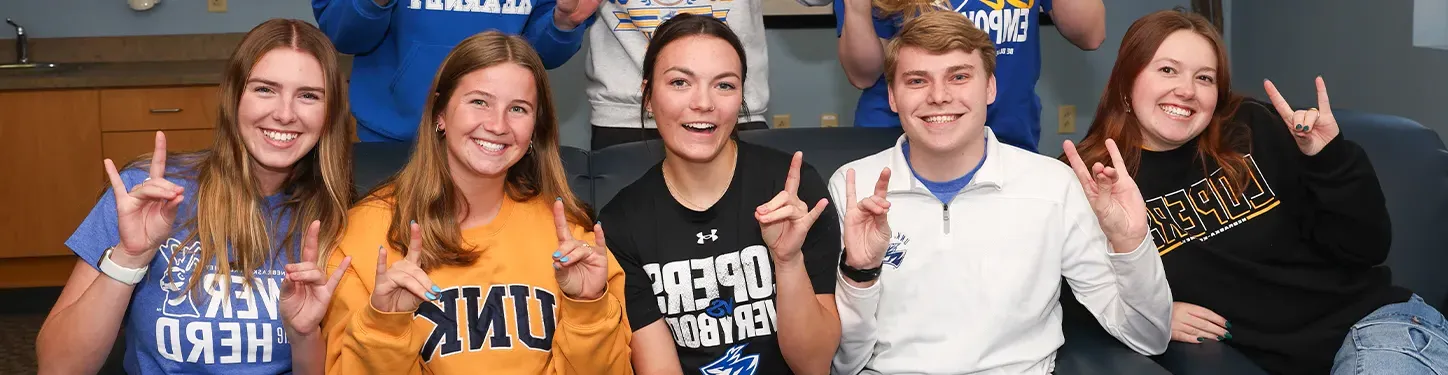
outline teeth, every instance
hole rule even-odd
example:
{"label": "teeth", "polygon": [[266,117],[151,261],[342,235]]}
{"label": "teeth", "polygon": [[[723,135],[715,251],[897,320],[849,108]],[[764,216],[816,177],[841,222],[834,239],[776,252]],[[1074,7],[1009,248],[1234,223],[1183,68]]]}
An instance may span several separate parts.
{"label": "teeth", "polygon": [[292,140],[299,136],[299,133],[287,132],[279,132],[267,130],[263,130],[264,135],[274,140],[281,142],[287,142]]}
{"label": "teeth", "polygon": [[1175,106],[1161,105],[1160,108],[1165,112],[1171,115],[1181,117],[1190,117],[1193,111]]}
{"label": "teeth", "polygon": [[959,117],[955,115],[937,115],[933,116],[929,116],[925,117],[925,121],[931,123],[944,123],[949,122],[954,120]]}
{"label": "teeth", "polygon": [[475,139],[475,143],[484,148],[485,150],[494,152],[502,150],[505,146],[501,144],[484,141]]}
{"label": "teeth", "polygon": [[690,129],[699,130],[709,130],[715,128],[715,125],[707,123],[686,123],[682,125]]}

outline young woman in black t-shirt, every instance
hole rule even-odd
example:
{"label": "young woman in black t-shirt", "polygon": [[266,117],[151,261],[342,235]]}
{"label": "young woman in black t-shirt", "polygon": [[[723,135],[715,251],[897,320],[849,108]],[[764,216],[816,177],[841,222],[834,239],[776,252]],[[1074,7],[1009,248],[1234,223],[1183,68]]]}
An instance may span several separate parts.
{"label": "young woman in black t-shirt", "polygon": [[611,200],[602,211],[600,220],[610,227],[609,246],[626,272],[626,304],[634,335],[631,346],[633,364],[639,374],[680,373],[779,374],[827,372],[841,333],[833,295],[835,271],[841,248],[838,218],[827,202],[828,190],[816,170],[802,163],[802,153],[788,154],[736,140],[733,135],[742,104],[742,83],[745,79],[744,52],[737,38],[724,23],[714,18],[679,14],[657,28],[644,59],[643,110],[656,121],[664,143],[665,158]]}

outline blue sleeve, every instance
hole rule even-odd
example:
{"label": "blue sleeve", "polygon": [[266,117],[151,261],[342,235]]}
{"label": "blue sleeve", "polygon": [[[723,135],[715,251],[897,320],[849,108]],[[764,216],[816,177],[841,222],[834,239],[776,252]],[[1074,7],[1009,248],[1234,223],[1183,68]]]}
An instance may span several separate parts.
{"label": "blue sleeve", "polygon": [[[898,16],[882,19],[877,15],[872,14],[872,18],[875,32],[879,38],[886,39],[893,38],[898,31]],[[842,35],[842,29],[844,25],[844,19],[845,9],[843,3],[846,0],[835,0],[833,2],[837,38]]]}
{"label": "blue sleeve", "polygon": [[580,50],[586,29],[592,25],[597,17],[592,15],[582,23],[568,31],[559,30],[554,23],[554,15],[556,7],[556,0],[542,0],[534,5],[527,24],[524,29],[522,35],[534,48],[539,54],[543,62],[545,69],[553,69],[563,65]]}
{"label": "blue sleeve", "polygon": [[[108,182],[99,200],[79,226],[65,242],[66,246],[89,265],[96,268],[100,257],[104,254],[105,250],[119,243],[119,238],[115,196]],[[138,169],[127,169],[120,172],[121,179],[128,190],[146,178],[148,172]]]}
{"label": "blue sleeve", "polygon": [[1040,0],[1041,11],[1044,13],[1049,13],[1053,8],[1052,0]]}
{"label": "blue sleeve", "polygon": [[369,53],[380,44],[389,29],[393,8],[399,0],[391,0],[387,6],[379,6],[372,0],[312,0],[312,7],[318,26],[331,40],[337,50],[342,53],[355,55]]}

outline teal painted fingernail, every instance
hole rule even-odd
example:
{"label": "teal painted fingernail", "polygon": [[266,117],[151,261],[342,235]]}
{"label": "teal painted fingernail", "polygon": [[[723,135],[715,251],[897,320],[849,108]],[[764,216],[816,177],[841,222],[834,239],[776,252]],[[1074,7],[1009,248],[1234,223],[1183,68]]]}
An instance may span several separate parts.
{"label": "teal painted fingernail", "polygon": [[1232,325],[1230,322],[1231,321],[1226,321],[1225,324],[1225,328],[1230,329]]}
{"label": "teal painted fingernail", "polygon": [[569,258],[565,256],[560,259],[561,262],[568,262]]}
{"label": "teal painted fingernail", "polygon": [[556,197],[556,201],[562,201],[562,198],[560,197]]}
{"label": "teal painted fingernail", "polygon": [[554,269],[555,267],[555,270],[558,270],[562,268],[556,263],[554,263],[553,266]]}
{"label": "teal painted fingernail", "polygon": [[1225,339],[1229,340],[1233,338],[1232,334],[1229,332],[1225,334]]}
{"label": "teal painted fingernail", "polygon": [[414,221],[413,219],[411,222],[410,220],[410,225],[415,225],[416,223],[415,219]]}
{"label": "teal painted fingernail", "polygon": [[441,294],[441,290],[438,286],[434,285],[431,288],[432,292]]}
{"label": "teal painted fingernail", "polygon": [[1200,343],[1205,341],[1205,338],[1201,337],[1197,337],[1197,341]]}
{"label": "teal painted fingernail", "polygon": [[438,298],[433,293],[429,292],[427,293],[425,293],[426,298],[430,300],[435,300]]}
{"label": "teal painted fingernail", "polygon": [[1217,341],[1221,341],[1225,340],[1225,337],[1221,336],[1218,336],[1217,339]]}
{"label": "teal painted fingernail", "polygon": [[557,251],[555,251],[552,256],[555,258],[561,257],[562,256],[561,252]]}

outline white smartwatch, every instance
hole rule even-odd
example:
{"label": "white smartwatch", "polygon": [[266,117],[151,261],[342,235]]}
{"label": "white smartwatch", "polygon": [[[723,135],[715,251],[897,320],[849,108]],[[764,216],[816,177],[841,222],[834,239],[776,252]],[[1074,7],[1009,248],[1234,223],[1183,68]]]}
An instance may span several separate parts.
{"label": "white smartwatch", "polygon": [[98,265],[101,272],[111,278],[128,285],[135,285],[144,279],[149,266],[144,266],[135,269],[127,268],[116,263],[111,260],[111,255],[115,247],[107,248]]}

